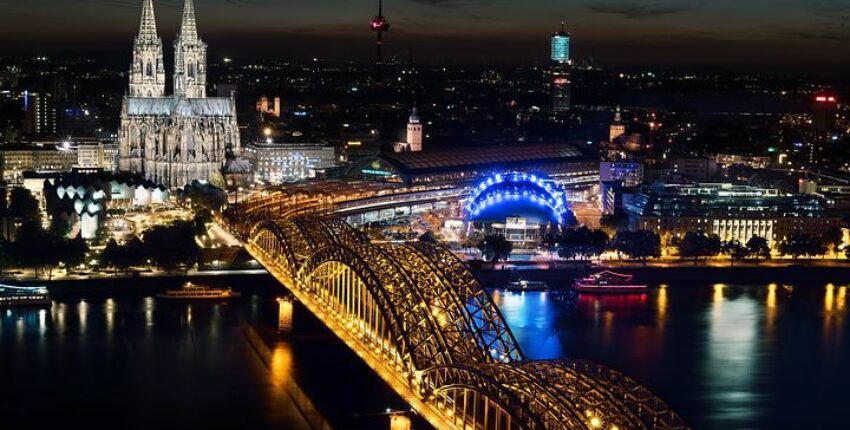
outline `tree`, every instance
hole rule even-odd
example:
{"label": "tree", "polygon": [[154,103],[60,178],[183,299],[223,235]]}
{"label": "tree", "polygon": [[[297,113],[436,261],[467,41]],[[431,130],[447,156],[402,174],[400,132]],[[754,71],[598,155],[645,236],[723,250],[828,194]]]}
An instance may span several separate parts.
{"label": "tree", "polygon": [[26,188],[12,188],[10,195],[10,201],[8,209],[8,213],[11,218],[16,219],[22,222],[28,222],[30,221],[35,223],[40,222],[40,218],[38,202]]}
{"label": "tree", "polygon": [[746,246],[749,256],[754,257],[758,260],[761,258],[769,259],[771,255],[771,251],[767,239],[759,236],[753,236],[747,241]]}
{"label": "tree", "polygon": [[145,231],[143,239],[145,253],[154,265],[169,271],[182,267],[187,270],[197,262],[200,249],[195,239],[193,222],[177,221],[170,225],[157,226]]}
{"label": "tree", "polygon": [[574,228],[566,230],[558,239],[558,253],[561,258],[572,259],[577,257],[586,258],[591,258],[602,254],[608,245],[609,241],[609,237],[604,231],[598,230],[591,230],[584,226],[579,228]]}
{"label": "tree", "polygon": [[42,229],[39,223],[31,220],[24,223],[19,229],[14,243],[11,249],[11,253],[14,261],[21,267],[34,269],[37,275],[40,271],[47,271],[49,278],[52,278],[53,269],[59,264],[63,239]]}
{"label": "tree", "polygon": [[647,230],[629,231],[625,230],[617,233],[611,243],[613,249],[634,259],[641,261],[645,265],[648,258],[657,258],[661,256],[661,240],[659,235],[653,232]]}
{"label": "tree", "polygon": [[717,256],[723,250],[723,243],[717,235],[708,235],[702,232],[688,232],[680,239],[675,242],[680,258],[692,258],[695,266],[701,258],[705,258],[706,260],[710,257]]}
{"label": "tree", "polygon": [[71,268],[78,266],[84,263],[88,250],[88,246],[81,236],[77,236],[76,238],[68,240],[64,240],[61,247],[60,259],[65,265],[67,272],[70,272]]}
{"label": "tree", "polygon": [[95,237],[94,242],[99,245],[105,245],[111,241],[114,241],[113,234],[105,224],[101,224],[97,229]]}
{"label": "tree", "polygon": [[195,212],[193,219],[193,225],[194,231],[196,236],[202,236],[207,233],[207,226],[212,220],[212,216],[209,210],[201,209]]}
{"label": "tree", "polygon": [[437,244],[440,242],[439,241],[434,234],[430,231],[426,231],[425,233],[419,236],[418,241],[421,242],[432,244]]}
{"label": "tree", "polygon": [[779,243],[778,250],[781,255],[791,255],[795,261],[801,256],[813,256],[824,255],[827,250],[827,246],[820,237],[815,237],[809,234],[800,232],[796,232],[786,239]]}
{"label": "tree", "polygon": [[829,247],[833,253],[837,254],[841,245],[842,245],[843,241],[844,234],[841,228],[837,226],[831,226],[821,237],[821,242],[825,245]]}
{"label": "tree", "polygon": [[735,261],[741,259],[745,258],[749,253],[748,249],[742,244],[737,240],[732,240],[724,242],[722,248],[722,253],[730,257],[730,264],[734,266]]}
{"label": "tree", "polygon": [[122,246],[113,239],[109,239],[100,255],[100,264],[105,267],[109,267],[117,269],[124,269],[143,264],[147,258],[145,254],[144,245],[142,241],[135,236]]}
{"label": "tree", "polygon": [[479,243],[478,247],[481,252],[484,259],[491,262],[496,263],[501,260],[507,260],[512,252],[513,250],[513,244],[502,235],[497,235],[488,235]]}
{"label": "tree", "polygon": [[62,237],[67,237],[71,230],[71,225],[67,218],[60,214],[53,216],[50,220],[50,227],[49,229],[50,233]]}
{"label": "tree", "polygon": [[628,221],[628,217],[622,212],[618,212],[614,214],[605,214],[601,216],[600,222],[602,226],[610,229],[614,231],[625,228]]}

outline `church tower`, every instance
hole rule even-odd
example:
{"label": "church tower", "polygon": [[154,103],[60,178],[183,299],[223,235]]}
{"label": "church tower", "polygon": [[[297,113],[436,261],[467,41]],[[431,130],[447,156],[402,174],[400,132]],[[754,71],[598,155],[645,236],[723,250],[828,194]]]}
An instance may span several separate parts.
{"label": "church tower", "polygon": [[163,61],[163,51],[162,40],[158,37],[153,4],[153,0],[144,0],[139,33],[135,39],[133,54],[133,59],[130,72],[129,93],[130,97],[163,97],[165,92],[165,71]]}
{"label": "church tower", "polygon": [[626,134],[626,128],[625,124],[623,124],[621,111],[619,106],[617,106],[613,123],[609,126],[609,142],[614,143],[616,139]]}
{"label": "church tower", "polygon": [[185,0],[182,22],[175,44],[174,95],[179,98],[206,98],[206,67],[207,45],[198,37],[194,8],[192,0]]}
{"label": "church tower", "polygon": [[411,152],[419,152],[422,150],[423,138],[423,128],[416,108],[414,107],[407,126],[407,141],[408,147]]}

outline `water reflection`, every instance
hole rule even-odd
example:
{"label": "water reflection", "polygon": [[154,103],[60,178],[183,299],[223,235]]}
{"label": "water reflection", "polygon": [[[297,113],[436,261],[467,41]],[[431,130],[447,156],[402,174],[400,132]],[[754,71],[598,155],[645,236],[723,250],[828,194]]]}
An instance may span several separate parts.
{"label": "water reflection", "polygon": [[590,359],[617,368],[647,384],[684,414],[697,429],[753,428],[760,429],[850,428],[850,417],[837,412],[843,410],[844,387],[850,383],[850,346],[844,339],[847,323],[847,286],[829,284],[792,286],[773,283],[764,285],[709,284],[705,285],[681,284],[660,285],[642,296],[606,296],[580,295],[559,300],[554,294],[493,292],[493,296],[527,355],[533,358],[547,359],[567,356]]}

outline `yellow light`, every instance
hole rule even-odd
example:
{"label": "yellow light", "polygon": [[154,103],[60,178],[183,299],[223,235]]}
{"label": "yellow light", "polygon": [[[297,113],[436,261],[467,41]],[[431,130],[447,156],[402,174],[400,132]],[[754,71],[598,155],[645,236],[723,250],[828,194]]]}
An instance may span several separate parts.
{"label": "yellow light", "polygon": [[600,428],[602,424],[601,420],[597,417],[592,417],[589,422],[591,427],[594,428]]}
{"label": "yellow light", "polygon": [[264,129],[264,134],[266,137],[270,137],[272,134],[272,129],[268,127]]}

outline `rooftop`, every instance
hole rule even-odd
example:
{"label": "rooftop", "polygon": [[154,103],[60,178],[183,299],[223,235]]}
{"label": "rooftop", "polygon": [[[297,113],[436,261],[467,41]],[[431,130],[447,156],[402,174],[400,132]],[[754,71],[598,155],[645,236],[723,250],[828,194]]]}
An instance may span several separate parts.
{"label": "rooftop", "polygon": [[539,162],[548,163],[567,161],[573,161],[584,158],[584,154],[573,146],[559,144],[540,144],[538,145],[518,145],[494,147],[472,147],[455,149],[419,152],[408,152],[382,155],[381,157],[393,164],[403,173],[407,174],[443,170],[457,170],[497,165],[508,168],[516,164]]}

